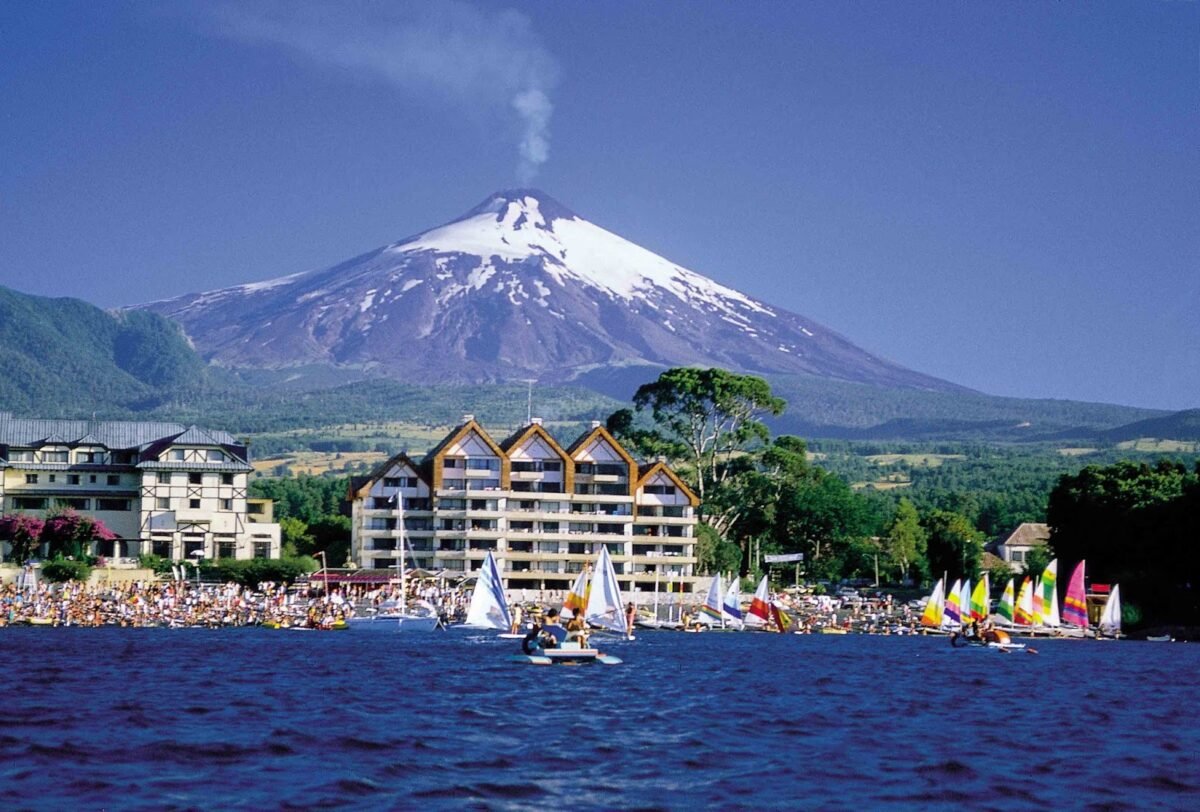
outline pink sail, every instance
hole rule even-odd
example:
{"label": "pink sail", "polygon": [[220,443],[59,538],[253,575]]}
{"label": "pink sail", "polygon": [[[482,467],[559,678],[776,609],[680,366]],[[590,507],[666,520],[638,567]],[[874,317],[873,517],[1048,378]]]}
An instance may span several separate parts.
{"label": "pink sail", "polygon": [[1084,580],[1085,561],[1079,561],[1070,579],[1062,611],[1062,622],[1083,628],[1089,627]]}

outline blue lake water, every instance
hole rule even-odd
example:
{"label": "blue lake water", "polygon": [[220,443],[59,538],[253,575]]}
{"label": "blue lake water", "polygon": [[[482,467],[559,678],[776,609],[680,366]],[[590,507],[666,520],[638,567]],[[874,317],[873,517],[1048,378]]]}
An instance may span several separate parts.
{"label": "blue lake water", "polygon": [[600,645],[626,661],[620,666],[538,667],[508,663],[517,646],[461,631],[401,635],[390,628],[319,634],[264,630],[0,629],[4,674],[0,756],[0,808],[14,809],[484,808],[488,809],[881,808],[1197,808],[1200,804],[1200,645],[1121,642],[1037,641],[1038,655],[952,648],[944,638],[644,633],[635,641]]}

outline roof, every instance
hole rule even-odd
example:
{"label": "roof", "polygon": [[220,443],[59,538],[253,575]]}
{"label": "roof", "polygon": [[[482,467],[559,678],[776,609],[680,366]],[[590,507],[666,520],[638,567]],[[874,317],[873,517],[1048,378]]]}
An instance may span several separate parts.
{"label": "roof", "polygon": [[52,438],[56,444],[75,445],[101,445],[109,449],[133,449],[178,436],[187,437],[195,429],[197,441],[203,435],[203,441],[196,444],[240,446],[239,442],[225,431],[203,430],[175,423],[144,421],[108,421],[26,418],[15,418],[10,413],[0,412],[0,445],[23,447],[35,447]]}
{"label": "roof", "polygon": [[499,444],[500,448],[505,452],[506,456],[515,448],[531,437],[536,435],[546,442],[552,450],[566,461],[570,461],[570,456],[541,424],[531,423],[519,429]]}
{"label": "roof", "polygon": [[636,467],[637,463],[620,442],[603,426],[598,425],[590,429],[575,440],[567,450],[568,454],[574,459],[576,453],[586,444],[595,438],[600,437],[607,441],[617,452],[627,464]]}
{"label": "roof", "polygon": [[652,476],[661,471],[673,481],[678,489],[687,497],[692,507],[696,507],[701,503],[698,497],[691,489],[671,468],[661,461],[639,465],[638,470],[638,477],[636,486],[640,488]]}
{"label": "roof", "polygon": [[351,478],[348,484],[348,499],[352,500],[361,495],[365,495],[370,486],[381,479],[394,467],[398,465],[405,465],[412,469],[425,484],[429,486],[429,476],[423,464],[410,458],[406,452],[399,452],[380,464],[367,476],[356,476]]}
{"label": "roof", "polygon": [[1046,544],[1050,538],[1050,529],[1048,524],[1042,523],[1022,523],[1006,537],[997,540],[997,544],[1012,547],[1016,546],[1033,547]]}

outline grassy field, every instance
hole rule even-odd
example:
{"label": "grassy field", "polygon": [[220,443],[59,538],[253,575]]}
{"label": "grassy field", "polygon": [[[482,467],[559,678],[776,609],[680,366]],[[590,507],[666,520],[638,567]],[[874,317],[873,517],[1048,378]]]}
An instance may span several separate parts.
{"label": "grassy field", "polygon": [[965,455],[957,454],[912,453],[908,454],[879,454],[866,456],[867,460],[881,467],[894,465],[901,463],[916,467],[927,467],[931,468],[938,467],[948,460],[959,460],[966,459]]}
{"label": "grassy field", "polygon": [[1189,441],[1163,440],[1148,438],[1142,438],[1135,440],[1121,442],[1117,445],[1117,449],[1154,453],[1192,453],[1200,451],[1200,443]]}
{"label": "grassy field", "polygon": [[1065,457],[1079,457],[1097,453],[1100,449],[1093,447],[1067,447],[1057,449],[1058,454]]}

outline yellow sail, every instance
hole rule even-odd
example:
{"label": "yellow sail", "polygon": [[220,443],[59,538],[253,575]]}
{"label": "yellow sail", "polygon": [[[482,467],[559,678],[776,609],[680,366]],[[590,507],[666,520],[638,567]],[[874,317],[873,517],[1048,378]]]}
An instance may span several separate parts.
{"label": "yellow sail", "polygon": [[941,625],[943,616],[943,582],[939,578],[928,600],[921,618],[921,622],[922,626],[938,627]]}

